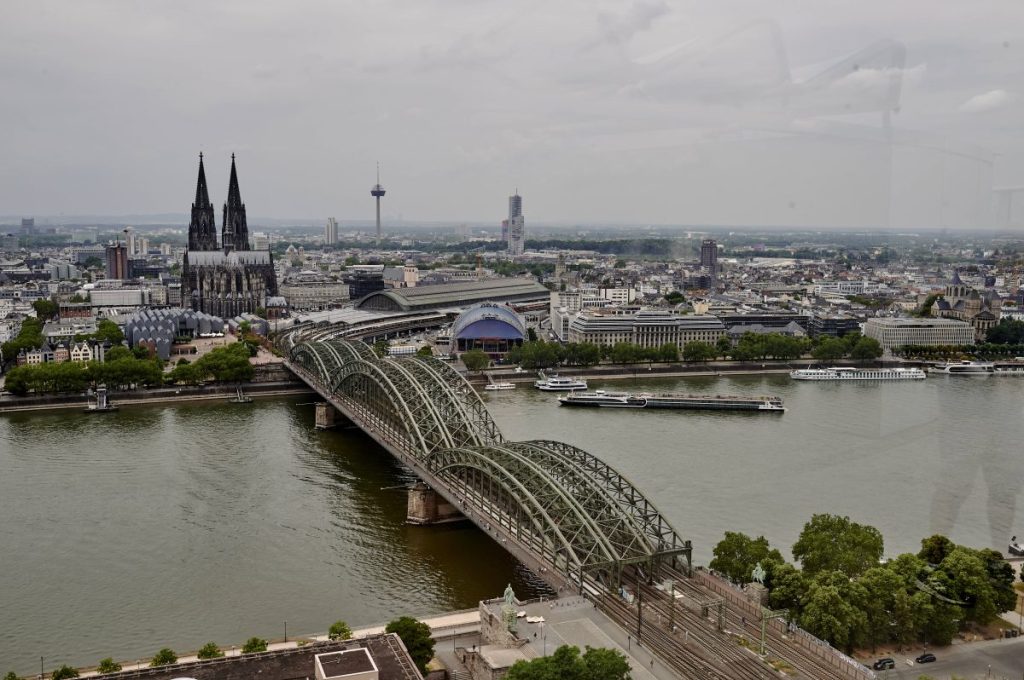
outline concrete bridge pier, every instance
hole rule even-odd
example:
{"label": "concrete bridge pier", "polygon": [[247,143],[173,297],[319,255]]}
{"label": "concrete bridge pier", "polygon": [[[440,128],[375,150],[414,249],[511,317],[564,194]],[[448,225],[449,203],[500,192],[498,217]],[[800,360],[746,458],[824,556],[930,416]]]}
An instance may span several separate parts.
{"label": "concrete bridge pier", "polygon": [[418,482],[408,490],[407,522],[411,524],[424,525],[436,524],[464,520],[465,518],[459,510],[426,484],[422,482]]}

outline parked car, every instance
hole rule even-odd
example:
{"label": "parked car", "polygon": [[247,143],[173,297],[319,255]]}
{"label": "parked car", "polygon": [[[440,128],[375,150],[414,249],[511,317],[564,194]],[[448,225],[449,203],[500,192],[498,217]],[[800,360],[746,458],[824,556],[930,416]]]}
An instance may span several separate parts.
{"label": "parked car", "polygon": [[936,656],[931,653],[924,653],[916,658],[915,662],[919,664],[934,662],[936,661]]}
{"label": "parked car", "polygon": [[891,669],[895,668],[895,662],[893,658],[886,657],[878,660],[872,665],[872,670],[880,670]]}

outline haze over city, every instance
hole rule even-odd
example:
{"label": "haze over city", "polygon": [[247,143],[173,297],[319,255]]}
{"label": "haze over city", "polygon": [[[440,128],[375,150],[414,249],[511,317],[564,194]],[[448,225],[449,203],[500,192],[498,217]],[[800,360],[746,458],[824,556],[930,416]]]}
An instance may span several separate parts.
{"label": "haze over city", "polygon": [[381,161],[387,219],[498,221],[517,186],[529,222],[992,229],[1018,226],[1024,196],[992,190],[1024,184],[1022,49],[1014,33],[1024,19],[1024,6],[1012,0],[960,3],[756,3],[704,4],[643,0],[634,3],[336,2],[17,3],[6,7],[0,33],[5,105],[0,110],[0,126],[7,131],[0,181],[0,215],[18,216],[183,214],[199,150],[206,153],[214,204],[224,200],[230,155],[234,151],[252,215],[281,219],[370,219],[375,162]]}

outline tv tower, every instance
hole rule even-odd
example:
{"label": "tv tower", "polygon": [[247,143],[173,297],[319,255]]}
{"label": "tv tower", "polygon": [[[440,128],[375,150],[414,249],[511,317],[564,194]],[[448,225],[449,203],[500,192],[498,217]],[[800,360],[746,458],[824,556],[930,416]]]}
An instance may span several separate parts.
{"label": "tv tower", "polygon": [[377,164],[377,182],[371,190],[371,194],[376,200],[376,242],[379,247],[381,240],[380,200],[385,194],[385,188],[380,184],[379,171],[379,161]]}

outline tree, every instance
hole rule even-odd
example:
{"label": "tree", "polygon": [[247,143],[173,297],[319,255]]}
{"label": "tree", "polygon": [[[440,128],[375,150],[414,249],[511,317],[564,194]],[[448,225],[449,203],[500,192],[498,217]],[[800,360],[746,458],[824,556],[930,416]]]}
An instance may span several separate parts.
{"label": "tree", "polygon": [[378,358],[385,358],[388,354],[389,345],[388,340],[377,340],[372,346],[373,349]]}
{"label": "tree", "polygon": [[482,370],[490,365],[490,357],[483,351],[479,349],[472,349],[462,354],[461,359],[463,363],[469,371],[478,371]]}
{"label": "tree", "polygon": [[846,354],[846,345],[841,338],[826,337],[812,350],[812,355],[815,360],[823,362],[828,362],[840,359]]}
{"label": "tree", "polygon": [[617,650],[604,648],[592,648],[588,646],[582,656],[582,660],[587,670],[587,676],[593,680],[630,680],[631,676],[629,663],[624,654]]}
{"label": "tree", "polygon": [[838,588],[833,585],[812,585],[806,605],[800,617],[800,625],[809,632],[839,647],[846,649],[848,653],[852,651],[858,631],[863,631],[866,627],[866,616],[853,605],[843,598]]}
{"label": "tree", "polygon": [[220,649],[216,643],[211,641],[207,643],[197,651],[197,658],[201,660],[219,658],[224,657],[224,653]]}
{"label": "tree", "polygon": [[114,322],[108,319],[104,319],[99,321],[96,332],[91,336],[96,340],[101,342],[108,341],[113,345],[119,345],[124,341],[125,337],[120,327]]}
{"label": "tree", "polygon": [[15,672],[11,671],[12,672],[8,672],[4,677],[3,680],[20,680],[18,676]]}
{"label": "tree", "polygon": [[267,319],[267,310],[263,307],[257,307],[254,311],[254,315],[262,319]]}
{"label": "tree", "polygon": [[876,528],[852,522],[848,517],[826,514],[815,514],[804,527],[792,550],[793,555],[801,564],[805,573],[813,575],[821,571],[840,571],[852,578],[858,576],[870,568],[878,565],[883,553],[884,545],[882,536]]}
{"label": "tree", "polygon": [[78,671],[74,668],[67,665],[63,665],[52,672],[50,676],[51,680],[66,680],[79,677]]}
{"label": "tree", "polygon": [[527,329],[527,340],[531,342],[537,342],[538,338],[535,328],[529,327]]}
{"label": "tree", "polygon": [[946,557],[956,546],[955,542],[944,536],[937,534],[921,540],[921,549],[917,555],[917,557],[930,564],[937,565],[941,563]]}
{"label": "tree", "polygon": [[100,674],[116,673],[122,670],[122,665],[114,661],[112,657],[108,657],[99,661],[97,669]]}
{"label": "tree", "polygon": [[411,617],[403,616],[388,623],[384,632],[397,634],[403,643],[420,672],[425,674],[427,665],[434,655],[434,644],[429,626]]}
{"label": "tree", "polygon": [[420,357],[426,357],[428,358],[433,356],[432,348],[428,345],[424,345],[417,350],[416,355]]}
{"label": "tree", "polygon": [[347,640],[351,638],[352,632],[347,623],[341,620],[338,620],[331,625],[329,629],[328,636],[330,640]]}
{"label": "tree", "polygon": [[254,636],[246,641],[242,648],[242,653],[247,654],[263,652],[267,651],[267,640]]}
{"label": "tree", "polygon": [[104,358],[106,362],[113,362],[121,359],[130,358],[135,358],[132,352],[128,347],[119,344],[112,347],[106,352]]}
{"label": "tree", "polygon": [[676,305],[680,304],[685,302],[685,296],[681,292],[677,290],[673,290],[665,295],[664,298],[669,304]]}
{"label": "tree", "polygon": [[713,560],[709,563],[710,568],[723,574],[735,583],[745,584],[752,580],[752,572],[757,564],[772,561],[780,564],[784,562],[782,555],[778,550],[770,548],[768,541],[763,535],[753,539],[744,533],[726,531],[722,540],[713,549]]}
{"label": "tree", "polygon": [[692,341],[685,344],[683,348],[683,357],[686,362],[706,362],[715,359],[718,353],[716,347],[701,341]]}
{"label": "tree", "polygon": [[38,317],[43,320],[48,320],[58,315],[58,306],[53,300],[41,298],[32,302],[32,307],[35,311]]}
{"label": "tree", "polygon": [[157,652],[152,659],[150,665],[151,667],[155,667],[177,663],[177,656],[174,651],[169,648],[163,648]]}
{"label": "tree", "polygon": [[769,601],[770,606],[775,609],[788,609],[792,618],[797,618],[803,609],[804,601],[808,588],[808,581],[801,570],[788,563],[776,564],[769,562],[767,584],[770,588]]}
{"label": "tree", "polygon": [[877,359],[883,355],[883,349],[880,343],[876,339],[868,337],[861,337],[854,346],[850,353],[852,358],[858,361],[872,361]]}
{"label": "tree", "polygon": [[732,349],[732,341],[726,336],[722,336],[717,340],[716,345],[717,355],[723,358],[728,357]]}
{"label": "tree", "polygon": [[999,323],[988,330],[986,338],[989,343],[998,344],[1020,345],[1024,343],[1024,321],[1004,318]]}

